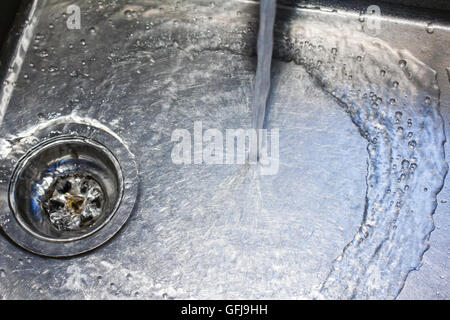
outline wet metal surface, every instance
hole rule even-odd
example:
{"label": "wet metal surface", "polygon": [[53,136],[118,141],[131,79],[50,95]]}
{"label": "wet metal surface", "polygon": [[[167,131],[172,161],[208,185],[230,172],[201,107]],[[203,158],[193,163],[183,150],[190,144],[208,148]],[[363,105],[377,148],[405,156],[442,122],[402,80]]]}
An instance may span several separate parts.
{"label": "wet metal surface", "polygon": [[[450,83],[446,69],[450,67],[450,29],[443,21],[411,20],[383,14],[380,33],[372,34],[359,12],[348,10],[278,7],[275,37],[272,86],[266,126],[280,129],[280,165],[278,175],[260,176],[253,169],[239,165],[174,165],[171,160],[171,134],[177,127],[193,131],[195,121],[202,121],[204,129],[250,128],[252,124],[251,104],[255,77],[258,3],[250,1],[78,1],[82,16],[81,29],[68,30],[66,8],[75,2],[53,0],[39,3],[39,18],[32,32],[21,69],[8,74],[16,85],[7,100],[3,89],[0,132],[1,192],[6,193],[10,172],[20,158],[14,157],[47,138],[67,133],[95,138],[100,127],[129,147],[139,164],[138,186],[127,186],[138,196],[131,218],[119,234],[111,241],[89,253],[68,259],[49,259],[26,252],[2,236],[0,240],[0,298],[312,298],[450,298],[448,258],[450,193],[447,182],[434,201],[446,170],[441,147],[442,125],[448,133],[450,117]],[[384,185],[370,179],[371,170],[385,169],[386,163],[392,166],[392,186],[401,186],[403,203],[379,202],[386,212],[400,212],[398,221],[371,220],[377,233],[369,233],[363,247],[352,244],[368,221],[364,211],[373,198],[370,190],[379,190]],[[372,119],[351,106],[364,105],[366,97],[372,109],[376,103],[386,122]],[[361,255],[361,249],[372,250],[378,243],[377,234],[387,235],[378,260]],[[367,90],[367,96],[355,101],[348,88]],[[397,190],[383,190],[383,199],[395,200]],[[4,225],[9,207],[0,207],[0,224]],[[394,150],[393,161],[385,157],[385,150]],[[387,134],[371,138],[382,126]],[[107,146],[115,154],[121,154],[118,146]],[[392,147],[383,149],[381,142],[389,140]],[[406,213],[406,209],[419,210],[416,216]],[[338,72],[345,64],[352,73]],[[82,128],[72,126],[65,123],[83,123]],[[401,131],[402,137],[390,134]]]}

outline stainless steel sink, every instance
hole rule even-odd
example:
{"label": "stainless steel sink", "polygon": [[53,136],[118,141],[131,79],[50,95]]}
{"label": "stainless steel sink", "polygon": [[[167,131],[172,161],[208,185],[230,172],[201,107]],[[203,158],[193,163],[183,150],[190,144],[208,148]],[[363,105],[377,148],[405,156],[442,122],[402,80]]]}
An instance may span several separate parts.
{"label": "stainless steel sink", "polygon": [[[450,298],[448,247],[449,237],[447,162],[448,144],[443,145],[450,121],[450,9],[433,0],[423,9],[414,1],[359,2],[345,1],[279,1],[275,28],[272,88],[266,120],[267,128],[279,128],[280,162],[277,174],[264,176],[245,165],[174,164],[171,158],[174,129],[185,129],[192,133],[196,122],[201,122],[204,129],[234,129],[251,127],[251,102],[254,85],[259,2],[253,1],[211,1],[197,0],[69,1],[32,1],[16,36],[12,35],[7,52],[9,68],[4,69],[0,105],[0,224],[4,230],[0,237],[0,299],[80,298],[85,299],[279,298],[446,299]],[[12,173],[30,149],[50,139],[68,135],[95,139],[99,132],[109,132],[132,156],[122,157],[119,144],[107,148],[116,156],[125,175],[134,169],[134,158],[138,168],[137,184],[123,200],[133,211],[121,231],[101,247],[89,252],[67,258],[51,258],[29,252],[24,244],[8,234],[13,217],[8,197]],[[80,9],[79,28],[74,21],[74,6]]]}

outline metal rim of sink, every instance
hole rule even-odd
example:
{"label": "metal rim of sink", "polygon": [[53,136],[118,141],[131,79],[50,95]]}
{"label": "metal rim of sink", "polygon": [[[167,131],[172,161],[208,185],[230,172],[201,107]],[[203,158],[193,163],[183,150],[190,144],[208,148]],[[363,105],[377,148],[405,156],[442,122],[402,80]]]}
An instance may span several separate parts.
{"label": "metal rim of sink", "polygon": [[[30,147],[27,138],[17,153],[12,153],[11,158],[19,159],[11,174],[7,189],[7,200],[10,209],[1,225],[4,232],[11,240],[23,248],[36,254],[51,257],[65,257],[77,255],[95,249],[113,237],[127,221],[133,209],[137,194],[137,170],[133,155],[127,146],[114,134],[90,125],[75,123],[58,123],[50,126],[32,136],[39,141]],[[50,222],[48,215],[39,198],[39,210],[31,210],[36,203],[32,193],[36,191],[37,180],[50,189],[61,176],[64,179],[76,179],[83,182],[88,181],[99,188],[102,199],[99,218],[77,230],[58,230]],[[50,168],[54,168],[57,163],[67,167],[57,167],[55,177],[52,183],[44,183]],[[66,163],[76,163],[68,169]]]}

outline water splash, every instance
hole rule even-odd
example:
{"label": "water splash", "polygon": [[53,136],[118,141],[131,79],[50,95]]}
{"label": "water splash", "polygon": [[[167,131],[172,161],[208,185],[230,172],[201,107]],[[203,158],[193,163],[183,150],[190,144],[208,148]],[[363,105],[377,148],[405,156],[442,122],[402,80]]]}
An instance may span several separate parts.
{"label": "water splash", "polygon": [[447,170],[443,145],[445,141],[442,118],[439,112],[439,90],[436,78],[436,72],[405,51],[394,50],[383,42],[354,31],[350,26],[337,35],[326,32],[331,26],[320,21],[310,21],[302,24],[292,23],[289,30],[283,30],[284,37],[279,37],[277,55],[286,61],[292,61],[305,67],[312,79],[336,100],[349,115],[363,137],[367,139],[368,162],[366,204],[361,227],[353,239],[334,262],[332,269],[316,295],[321,298],[395,298],[399,293],[409,272],[420,266],[422,256],[429,246],[429,237],[434,227],[432,216],[437,205],[436,194],[441,190]]}

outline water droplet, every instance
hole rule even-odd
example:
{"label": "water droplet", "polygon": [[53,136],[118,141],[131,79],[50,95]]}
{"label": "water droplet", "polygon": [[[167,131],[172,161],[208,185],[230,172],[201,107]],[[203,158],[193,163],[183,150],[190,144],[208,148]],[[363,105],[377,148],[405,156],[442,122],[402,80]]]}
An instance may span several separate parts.
{"label": "water droplet", "polygon": [[45,49],[44,49],[40,51],[39,56],[42,57],[48,57],[48,55],[49,55],[47,50]]}
{"label": "water droplet", "polygon": [[409,161],[405,159],[405,160],[402,161],[402,169],[406,171],[409,169],[410,163]]}
{"label": "water droplet", "polygon": [[434,33],[434,26],[432,22],[431,22],[427,24],[426,31],[427,33],[432,34]]}

